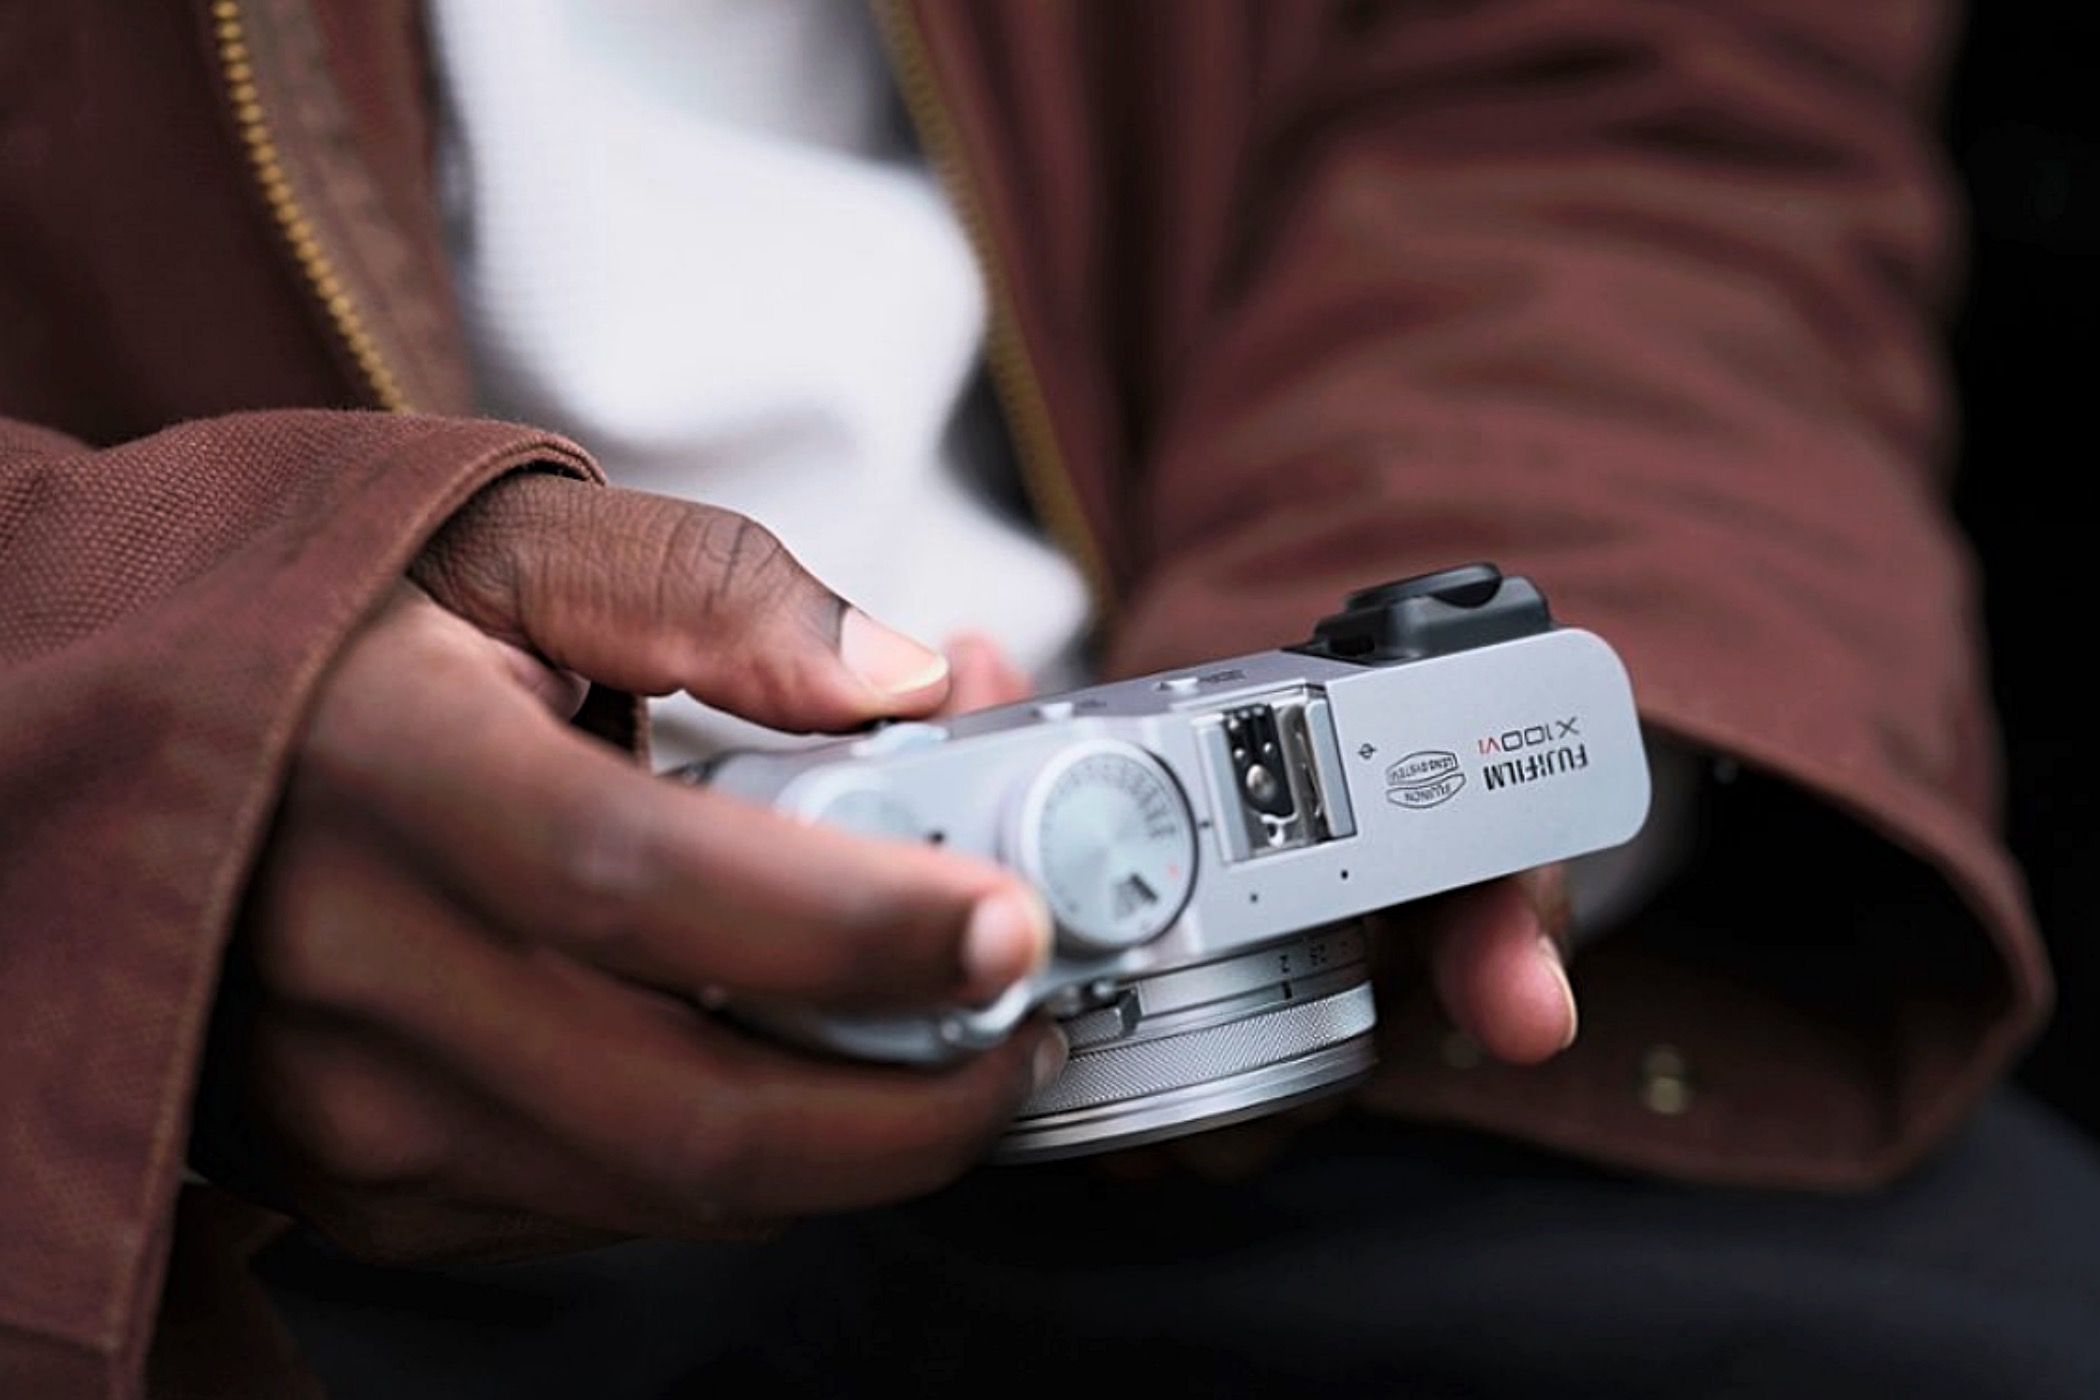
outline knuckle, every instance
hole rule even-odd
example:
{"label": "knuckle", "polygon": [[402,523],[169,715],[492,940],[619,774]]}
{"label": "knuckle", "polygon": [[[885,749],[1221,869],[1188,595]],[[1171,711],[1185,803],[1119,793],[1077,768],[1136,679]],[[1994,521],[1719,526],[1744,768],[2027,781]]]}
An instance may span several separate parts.
{"label": "knuckle", "polygon": [[782,561],[792,562],[784,545],[763,525],[731,510],[667,500],[639,537],[648,556],[643,562],[643,575],[653,580],[653,591],[643,602],[651,619],[649,665],[667,678],[690,674],[707,654],[736,653],[738,664],[746,668],[764,661],[765,647],[756,644],[780,584]]}
{"label": "knuckle", "polygon": [[780,593],[793,585],[802,572],[787,549],[774,533],[756,521],[736,513],[724,512],[713,518],[703,532],[705,550],[720,576],[731,589],[742,589],[747,607],[761,608],[776,600]]}
{"label": "knuckle", "polygon": [[688,601],[704,616],[720,624],[741,621],[763,604],[770,589],[776,586],[777,559],[787,552],[778,539],[765,527],[740,513],[708,507],[691,507],[675,517],[667,547],[665,576],[687,586],[678,601]]}
{"label": "knuckle", "polygon": [[564,937],[605,956],[620,953],[634,939],[641,911],[663,883],[666,864],[661,836],[653,825],[622,804],[579,812],[564,831],[552,856]]}
{"label": "knuckle", "polygon": [[318,1171],[335,1182],[360,1187],[398,1186],[425,1180],[439,1171],[446,1153],[445,1134],[434,1120],[362,1075],[351,1076],[324,1072],[309,1076],[291,1133],[300,1149]]}
{"label": "knuckle", "polygon": [[650,524],[645,536],[652,554],[646,562],[652,590],[640,603],[652,619],[645,661],[653,674],[689,687],[696,676],[732,681],[742,705],[785,717],[800,715],[813,685],[822,690],[821,665],[835,655],[846,604],[804,568],[779,538],[756,520],[728,510],[680,502]]}
{"label": "knuckle", "polygon": [[377,992],[377,962],[370,928],[341,917],[294,909],[281,918],[255,930],[249,944],[256,973],[266,989],[288,1003],[333,1009],[353,1009],[367,1004]]}
{"label": "knuckle", "polygon": [[819,620],[836,605],[832,593],[807,572],[774,532],[747,516],[723,509],[694,506],[684,511],[673,531],[673,542],[662,577],[672,580],[718,641],[755,641],[777,629],[782,622],[798,625]]}

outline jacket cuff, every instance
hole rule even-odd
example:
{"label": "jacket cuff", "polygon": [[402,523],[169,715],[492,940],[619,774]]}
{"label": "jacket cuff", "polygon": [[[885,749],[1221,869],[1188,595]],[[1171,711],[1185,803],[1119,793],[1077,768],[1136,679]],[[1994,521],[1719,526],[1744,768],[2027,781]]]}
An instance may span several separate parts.
{"label": "jacket cuff", "polygon": [[1548,1065],[1521,1069],[1488,1062],[1448,1025],[1420,983],[1381,989],[1381,1067],[1361,1094],[1366,1107],[1515,1135],[1624,1168],[1707,1182],[1836,1190],[1876,1186],[1905,1170],[1954,1130],[2047,1017],[2051,982],[2017,873],[1977,811],[1888,751],[1870,705],[1838,705],[1826,691],[1745,682],[1718,635],[1711,647],[1692,647],[1634,609],[1597,608],[1576,618],[1613,641],[1632,669],[1644,722],[1671,741],[1720,756],[1723,771],[1741,774],[1708,790],[1696,857],[1675,886],[1624,927],[1578,952],[1571,969],[1583,1021],[1577,1044]]}
{"label": "jacket cuff", "polygon": [[14,567],[0,586],[7,644],[0,672],[0,784],[8,789],[9,842],[0,855],[0,903],[11,936],[0,941],[0,1058],[7,1066],[9,1148],[0,1163],[0,1378],[51,1377],[23,1393],[129,1392],[142,1364],[166,1264],[196,1074],[223,951],[312,699],[334,658],[439,524],[490,480],[529,465],[602,480],[580,449],[517,425],[372,414],[283,411],[199,421],[101,452],[56,439],[8,439],[0,479],[37,504],[3,521]]}

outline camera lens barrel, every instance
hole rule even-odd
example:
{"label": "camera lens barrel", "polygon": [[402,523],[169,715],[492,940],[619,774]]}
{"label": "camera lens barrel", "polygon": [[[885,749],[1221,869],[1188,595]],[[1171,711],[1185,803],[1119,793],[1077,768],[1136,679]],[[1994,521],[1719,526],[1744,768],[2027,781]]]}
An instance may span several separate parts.
{"label": "camera lens barrel", "polygon": [[1297,1101],[1337,1092],[1359,1081],[1376,1063],[1371,1040],[1376,1018],[1362,931],[1353,924],[1313,931],[1243,955],[1135,980],[1119,989],[1113,1001],[1061,1019],[1073,1049],[1065,1072],[1024,1107],[994,1151],[995,1159],[1012,1162],[1041,1161],[1138,1145],[1270,1113]]}

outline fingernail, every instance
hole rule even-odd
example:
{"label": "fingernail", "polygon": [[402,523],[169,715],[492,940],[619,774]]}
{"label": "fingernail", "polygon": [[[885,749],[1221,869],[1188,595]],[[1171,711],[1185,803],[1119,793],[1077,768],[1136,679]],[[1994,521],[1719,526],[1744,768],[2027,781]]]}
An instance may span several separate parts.
{"label": "fingernail", "polygon": [[1061,1076],[1068,1059],[1069,1045],[1062,1030],[1052,1027],[1038,1044],[1034,1052],[1031,1063],[1030,1098],[1039,1095]]}
{"label": "fingernail", "polygon": [[848,608],[841,625],[840,656],[845,665],[871,687],[885,694],[900,695],[918,691],[939,681],[948,670],[948,661],[940,654],[887,627],[856,608]]}
{"label": "fingernail", "polygon": [[1549,966],[1554,980],[1566,1004],[1567,1016],[1567,1031],[1558,1049],[1565,1050],[1575,1042],[1579,1028],[1579,1015],[1575,996],[1559,948],[1550,937],[1542,935],[1537,941],[1538,957]]}
{"label": "fingernail", "polygon": [[1049,915],[1039,896],[1028,890],[1008,890],[981,898],[970,913],[964,936],[963,960],[967,981],[971,990],[991,996],[1034,971],[1047,958],[1051,937]]}

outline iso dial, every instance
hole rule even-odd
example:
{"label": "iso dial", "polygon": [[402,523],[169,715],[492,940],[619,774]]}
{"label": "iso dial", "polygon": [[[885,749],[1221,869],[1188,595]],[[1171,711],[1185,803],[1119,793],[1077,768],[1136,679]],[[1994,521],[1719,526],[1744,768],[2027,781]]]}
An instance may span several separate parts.
{"label": "iso dial", "polygon": [[1180,914],[1193,889],[1196,841],[1191,811],[1179,785],[1158,760],[1136,746],[1110,739],[1078,743],[1058,753],[1036,774],[1022,802],[1014,836],[1014,863],[1040,887],[1057,923],[1061,944],[1071,953],[1098,954],[1136,947],[1162,934]]}

